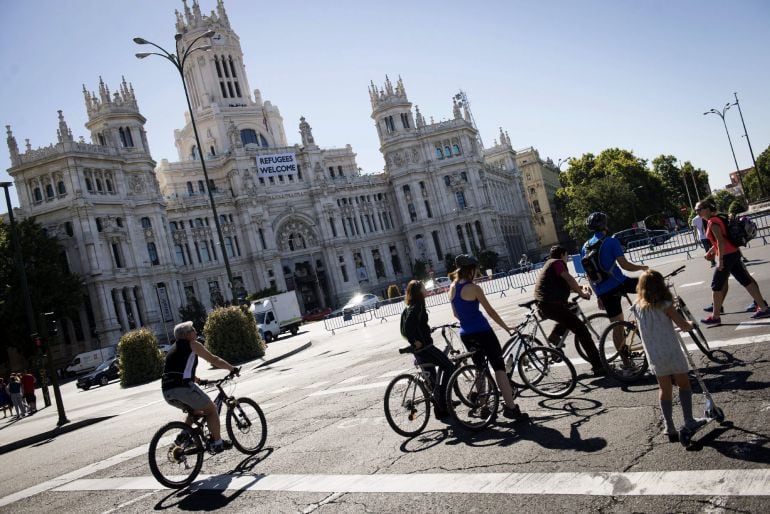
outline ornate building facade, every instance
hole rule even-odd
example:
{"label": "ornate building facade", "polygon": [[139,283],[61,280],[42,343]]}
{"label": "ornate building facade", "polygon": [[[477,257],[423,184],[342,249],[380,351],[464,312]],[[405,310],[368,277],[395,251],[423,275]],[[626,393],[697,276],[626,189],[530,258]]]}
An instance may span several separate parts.
{"label": "ornate building facade", "polygon": [[[204,180],[189,114],[184,127],[174,132],[179,161],[156,163],[151,157],[134,88],[123,79],[115,93],[100,79],[95,93],[83,88],[91,142],[75,140],[60,110],[57,143],[33,150],[28,140],[21,151],[9,125],[7,139],[20,206],[18,216],[33,217],[61,241],[69,268],[83,277],[88,293],[79,319],[60,320],[65,344],[54,350],[59,359],[101,344],[115,344],[125,331],[148,326],[163,341],[179,318],[179,309],[195,297],[209,309],[220,301],[271,287],[296,291],[303,311],[316,307],[337,306],[359,291],[382,294],[390,283],[402,284],[412,276],[412,267],[418,259],[438,273],[444,271],[444,256],[491,250],[499,253],[502,264],[538,245],[513,149],[505,133],[492,148],[483,148],[467,109],[454,101],[450,120],[430,123],[408,99],[403,80],[370,86],[371,111],[386,166],[380,174],[361,174],[352,148],[321,148],[306,118],[299,119],[299,143],[289,144],[279,108],[263,98],[258,88],[251,95],[239,39],[233,30],[221,0],[210,15],[202,15],[197,0],[177,14],[176,28],[184,44],[213,29],[212,50],[190,59],[184,71],[210,181]],[[214,195],[225,245],[220,247],[208,198],[209,187]],[[222,252],[227,252],[233,273],[232,290],[224,269]]]}

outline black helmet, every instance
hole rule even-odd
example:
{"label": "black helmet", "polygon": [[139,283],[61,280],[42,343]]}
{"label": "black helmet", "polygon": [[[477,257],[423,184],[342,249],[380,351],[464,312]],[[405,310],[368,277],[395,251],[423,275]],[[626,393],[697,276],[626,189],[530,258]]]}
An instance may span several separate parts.
{"label": "black helmet", "polygon": [[592,212],[588,217],[586,221],[586,225],[589,230],[596,231],[600,231],[607,227],[608,216],[603,212]]}
{"label": "black helmet", "polygon": [[479,262],[477,258],[472,255],[468,254],[460,254],[455,259],[455,267],[459,268],[471,266],[478,266]]}

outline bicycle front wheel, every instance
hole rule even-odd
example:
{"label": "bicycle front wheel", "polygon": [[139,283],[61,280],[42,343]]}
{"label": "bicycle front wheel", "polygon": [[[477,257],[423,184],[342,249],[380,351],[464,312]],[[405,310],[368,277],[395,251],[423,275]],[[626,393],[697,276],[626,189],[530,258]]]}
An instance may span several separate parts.
{"label": "bicycle front wheel", "polygon": [[393,379],[386,388],[384,396],[384,411],[388,423],[395,432],[406,437],[412,437],[423,431],[430,418],[430,405],[428,393],[421,381],[412,374],[402,374]]}
{"label": "bicycle front wheel", "polygon": [[478,431],[483,429],[496,419],[499,402],[499,392],[497,386],[487,368],[482,371],[474,365],[465,365],[455,370],[448,382],[446,404],[453,418],[463,427],[469,430]]}
{"label": "bicycle front wheel", "polygon": [[[529,334],[525,334],[517,333],[504,344],[502,351],[506,364],[506,371],[514,391],[518,389],[524,389],[528,387],[525,381],[516,379],[517,375],[516,371],[517,367],[516,362],[513,362],[514,352],[513,346],[518,343],[522,344],[524,348],[544,346],[537,338]],[[509,363],[511,368],[509,371],[507,368]]]}
{"label": "bicycle front wheel", "polygon": [[226,424],[227,432],[236,448],[244,454],[257,454],[265,444],[267,433],[267,423],[263,412],[255,401],[249,398],[242,397],[237,399],[232,407],[227,409]]}
{"label": "bicycle front wheel", "polygon": [[635,324],[628,321],[617,321],[610,324],[605,331],[600,341],[599,354],[603,365],[609,376],[621,382],[628,383],[635,382],[643,376],[648,367],[646,355],[639,332]]}
{"label": "bicycle front wheel", "polygon": [[152,473],[158,482],[169,488],[180,489],[188,486],[194,481],[201,469],[204,456],[204,448],[199,435],[191,426],[179,421],[173,421],[160,428],[152,438],[149,447],[149,466]]}
{"label": "bicycle front wheel", "polygon": [[[609,316],[605,313],[594,313],[586,318],[585,324],[594,342],[598,342],[604,332],[611,322]],[[574,335],[574,344],[580,357],[587,362],[591,362],[588,358],[579,342],[577,335]]]}
{"label": "bicycle front wheel", "polygon": [[548,398],[562,398],[570,394],[575,388],[577,381],[577,376],[575,368],[568,358],[560,351],[550,347],[542,346],[527,348],[520,358],[517,365],[520,376],[526,385],[535,392]]}

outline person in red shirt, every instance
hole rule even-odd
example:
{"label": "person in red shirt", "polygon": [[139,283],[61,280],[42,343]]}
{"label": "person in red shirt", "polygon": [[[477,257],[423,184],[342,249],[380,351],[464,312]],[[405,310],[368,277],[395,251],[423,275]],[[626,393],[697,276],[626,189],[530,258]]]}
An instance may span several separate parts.
{"label": "person in red shirt", "polygon": [[29,370],[25,370],[21,377],[22,391],[23,397],[28,406],[30,415],[36,413],[36,403],[35,388],[36,380]]}
{"label": "person in red shirt", "polygon": [[709,240],[713,246],[704,256],[708,260],[716,257],[717,265],[714,271],[711,286],[713,298],[713,314],[700,321],[706,325],[717,325],[721,324],[720,312],[727,292],[729,275],[731,275],[743,286],[756,302],[756,311],[751,317],[755,319],[770,317],[770,308],[760,293],[758,284],[747,271],[741,259],[741,255],[738,248],[726,238],[727,228],[724,223],[716,214],[715,205],[709,200],[704,200],[697,203],[695,209],[703,220],[708,222],[706,233]]}

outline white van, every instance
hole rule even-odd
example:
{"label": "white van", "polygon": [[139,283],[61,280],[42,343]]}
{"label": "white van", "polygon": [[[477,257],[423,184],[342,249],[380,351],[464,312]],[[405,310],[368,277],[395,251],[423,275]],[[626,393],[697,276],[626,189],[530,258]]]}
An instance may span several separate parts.
{"label": "white van", "polygon": [[115,347],[111,346],[95,350],[81,353],[75,356],[65,370],[68,375],[71,375],[95,369],[100,364],[116,356]]}

